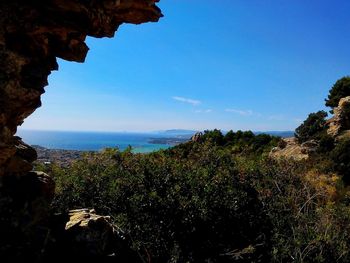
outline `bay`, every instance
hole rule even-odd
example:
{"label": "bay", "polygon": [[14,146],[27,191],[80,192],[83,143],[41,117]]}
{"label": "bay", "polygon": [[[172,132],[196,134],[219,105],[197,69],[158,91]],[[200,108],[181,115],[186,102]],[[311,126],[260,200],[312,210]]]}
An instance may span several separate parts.
{"label": "bay", "polygon": [[164,138],[168,136],[160,133],[145,133],[123,132],[91,132],[51,131],[29,130],[23,130],[19,129],[16,135],[22,138],[27,143],[31,145],[38,145],[50,149],[74,150],[87,151],[98,151],[105,148],[118,148],[122,151],[126,149],[130,145],[135,153],[146,153],[168,148],[172,145],[164,144],[154,144],[149,142],[153,138]]}

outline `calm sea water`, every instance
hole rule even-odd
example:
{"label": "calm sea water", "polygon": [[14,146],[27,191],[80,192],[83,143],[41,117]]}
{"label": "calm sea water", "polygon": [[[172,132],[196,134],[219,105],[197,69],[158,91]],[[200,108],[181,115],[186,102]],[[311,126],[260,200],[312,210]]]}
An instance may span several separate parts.
{"label": "calm sea water", "polygon": [[95,151],[108,147],[117,147],[121,150],[125,149],[130,145],[133,147],[133,152],[144,153],[155,151],[161,149],[165,149],[170,147],[169,145],[161,144],[153,144],[149,143],[150,138],[162,138],[168,136],[156,133],[138,133],[92,132],[73,132],[51,131],[18,130],[17,136],[21,137],[27,143],[31,145],[39,145],[51,149],[81,150],[86,151],[90,150]]}

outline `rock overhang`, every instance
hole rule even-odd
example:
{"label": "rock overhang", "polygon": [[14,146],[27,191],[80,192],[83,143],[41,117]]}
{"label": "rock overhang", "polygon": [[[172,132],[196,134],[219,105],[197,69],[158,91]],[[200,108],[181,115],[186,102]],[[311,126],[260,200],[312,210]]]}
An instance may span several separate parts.
{"label": "rock overhang", "polygon": [[19,142],[14,136],[17,130],[17,126],[22,124],[25,118],[34,112],[41,104],[40,96],[45,92],[44,87],[48,85],[47,79],[51,72],[58,69],[56,58],[61,58],[69,61],[84,62],[86,56],[89,49],[85,42],[87,36],[98,37],[113,37],[119,26],[124,23],[140,24],[147,22],[156,22],[163,16],[160,9],[156,6],[157,0],[51,0],[45,1],[31,0],[0,1],[0,21],[1,25],[0,34],[0,176],[10,171],[5,167],[10,163],[14,164],[12,158],[19,159],[16,155],[16,146]]}
{"label": "rock overhang", "polygon": [[[32,171],[32,163],[37,157],[36,151],[15,135],[19,125],[41,105],[41,95],[45,92],[44,87],[48,85],[47,79],[51,72],[58,69],[57,57],[69,61],[84,62],[86,56],[89,49],[85,42],[87,36],[98,37],[113,37],[119,26],[124,23],[140,24],[146,22],[156,22],[162,15],[160,10],[156,5],[157,0],[15,0],[7,1],[3,0],[0,4],[0,157],[0,211],[2,215],[0,227],[0,252],[2,260],[13,262],[28,260],[32,261],[42,250],[47,241],[48,236],[53,235],[52,241],[63,235],[64,228],[60,228],[65,219],[59,220],[50,213],[50,203],[54,195],[55,185],[54,181],[45,173]],[[66,256],[56,249],[46,253],[55,255]],[[106,223],[102,231],[112,228]],[[34,237],[27,233],[35,233]]]}

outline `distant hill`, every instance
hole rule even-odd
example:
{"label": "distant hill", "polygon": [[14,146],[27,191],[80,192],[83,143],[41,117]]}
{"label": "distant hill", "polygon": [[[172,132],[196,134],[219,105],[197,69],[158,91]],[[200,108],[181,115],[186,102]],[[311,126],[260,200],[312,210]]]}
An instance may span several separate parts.
{"label": "distant hill", "polygon": [[169,130],[158,131],[156,132],[162,134],[167,135],[175,136],[184,135],[188,135],[190,136],[194,134],[199,131],[192,130],[178,129],[173,129]]}
{"label": "distant hill", "polygon": [[[156,131],[156,133],[157,133],[168,136],[181,137],[190,137],[199,131],[194,130],[178,129],[171,129],[169,130],[164,130]],[[256,131],[253,133],[257,135],[260,134],[268,134],[273,136],[277,136],[285,138],[294,136],[294,132],[292,131]],[[222,131],[223,134],[225,134],[228,132],[226,131]]]}
{"label": "distant hill", "polygon": [[278,136],[283,138],[294,137],[294,132],[292,131],[268,131],[260,132],[262,131],[253,132],[256,134],[256,135],[261,134],[268,134],[274,136]]}

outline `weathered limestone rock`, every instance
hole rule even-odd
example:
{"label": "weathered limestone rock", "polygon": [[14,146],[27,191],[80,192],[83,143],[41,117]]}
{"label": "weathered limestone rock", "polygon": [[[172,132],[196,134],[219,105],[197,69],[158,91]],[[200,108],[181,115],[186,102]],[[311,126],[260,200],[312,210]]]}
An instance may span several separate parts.
{"label": "weathered limestone rock", "polygon": [[16,155],[23,159],[24,160],[28,161],[30,163],[36,160],[37,158],[37,154],[34,148],[23,142],[21,138],[19,137],[14,137],[16,141],[15,148],[16,146]]}
{"label": "weathered limestone rock", "polygon": [[310,140],[305,142],[300,145],[301,149],[301,152],[308,155],[312,153],[316,152],[319,146],[319,142],[315,140]]}
{"label": "weathered limestone rock", "polygon": [[350,96],[343,98],[339,101],[339,105],[334,110],[334,115],[327,123],[329,126],[329,130],[328,128],[327,133],[333,137],[336,137],[340,135],[343,131],[350,130],[350,121],[349,110],[346,109],[350,109]]}
{"label": "weathered limestone rock", "polygon": [[286,138],[282,139],[284,143],[280,143],[280,147],[276,147],[272,149],[269,156],[274,159],[285,159],[304,160],[309,158],[309,152],[307,149],[307,145],[300,145],[295,137],[291,137],[293,138]]}
{"label": "weathered limestone rock", "polygon": [[[303,160],[308,159],[310,154],[316,152],[319,146],[319,142],[315,140],[310,140],[303,143],[302,144],[298,143],[297,138],[290,138],[282,139],[278,146],[272,149],[270,153],[270,157],[276,159],[284,158],[288,159]],[[339,106],[334,109],[334,116],[325,123],[328,127],[327,133],[335,139],[336,142],[344,138],[350,138],[350,96],[343,98],[339,101]]]}
{"label": "weathered limestone rock", "polygon": [[46,244],[45,252],[42,258],[42,262],[63,262],[67,261],[72,262],[120,262],[124,263],[133,262],[133,263],[144,262],[140,257],[138,253],[132,250],[131,240],[117,227],[113,223],[109,216],[105,216],[97,215],[94,209],[79,209],[73,210],[66,213],[57,214],[52,216],[49,221],[50,229],[50,235]]}
{"label": "weathered limestone rock", "polygon": [[201,132],[198,132],[196,133],[192,136],[190,140],[193,142],[199,142],[201,139],[203,135]]}
{"label": "weathered limestone rock", "polygon": [[114,248],[118,246],[116,243],[116,237],[120,237],[122,232],[113,225],[109,216],[101,216],[96,214],[95,210],[91,209],[81,209],[77,210],[71,210],[69,213],[69,220],[67,223],[65,228],[69,241],[74,249],[75,253],[73,254],[100,256],[111,254]]}
{"label": "weathered limestone rock", "polygon": [[[40,96],[44,93],[44,88],[47,84],[47,78],[51,71],[58,69],[56,57],[72,61],[83,62],[88,51],[85,41],[86,36],[101,37],[113,37],[115,32],[122,23],[129,23],[138,24],[151,21],[156,22],[162,15],[159,8],[155,4],[156,0],[50,0],[46,1],[30,0],[12,0],[10,1],[0,1],[0,132],[0,176],[9,173],[14,167],[14,162],[18,163],[18,160],[10,161],[16,152],[16,140],[13,136],[16,132],[17,126],[37,108],[41,106]],[[18,173],[22,169],[24,174],[30,167],[23,164],[13,172]]]}

